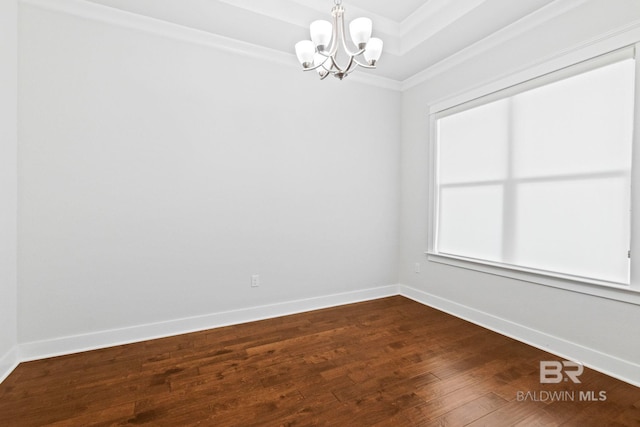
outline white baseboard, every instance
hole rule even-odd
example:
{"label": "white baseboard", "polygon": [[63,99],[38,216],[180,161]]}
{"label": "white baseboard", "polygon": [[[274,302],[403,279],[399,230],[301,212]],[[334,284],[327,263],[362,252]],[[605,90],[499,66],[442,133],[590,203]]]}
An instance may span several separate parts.
{"label": "white baseboard", "polygon": [[13,371],[18,365],[20,361],[18,355],[18,347],[14,346],[5,354],[0,357],[0,383],[2,383]]}
{"label": "white baseboard", "polygon": [[20,362],[92,350],[220,327],[277,317],[347,304],[399,295],[450,314],[501,334],[569,360],[579,361],[590,368],[640,387],[640,365],[580,345],[552,335],[547,334],[476,309],[403,285],[392,285],[381,287],[260,306],[206,315],[132,327],[20,344],[0,359],[0,382],[6,378]]}
{"label": "white baseboard", "polygon": [[640,365],[630,361],[620,359],[616,357],[566,340],[510,321],[476,309],[403,285],[398,285],[400,295],[463,319],[483,327],[558,356],[568,360],[577,361],[592,369],[634,385],[640,388]]}
{"label": "white baseboard", "polygon": [[398,285],[392,285],[362,290],[298,300],[289,301],[275,304],[252,307],[200,316],[180,319],[113,330],[100,331],[94,333],[63,337],[47,340],[23,343],[19,345],[19,361],[28,361],[109,347],[204,330],[220,327],[277,317],[336,306],[391,296],[398,295]]}

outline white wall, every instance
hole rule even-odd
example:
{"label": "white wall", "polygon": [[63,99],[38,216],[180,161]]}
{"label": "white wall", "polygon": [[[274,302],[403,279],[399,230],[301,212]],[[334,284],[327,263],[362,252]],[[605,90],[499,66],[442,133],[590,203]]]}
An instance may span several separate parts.
{"label": "white wall", "polygon": [[18,18],[16,0],[0,1],[0,380],[13,368],[17,360],[16,346],[17,342],[17,260],[16,256],[17,176],[17,51],[17,26]]}
{"label": "white wall", "polygon": [[[640,17],[640,3],[633,1],[609,2],[605,0],[587,1],[569,14],[558,16],[542,26],[524,32],[514,39],[487,49],[484,53],[460,63],[404,92],[402,108],[401,188],[400,283],[412,288],[407,293],[429,303],[557,353],[576,358],[607,372],[640,384],[640,340],[635,326],[640,318],[640,306],[562,290],[434,263],[426,260],[428,201],[428,109],[430,104],[481,85],[576,46],[586,44],[603,34],[637,21]],[[421,263],[422,273],[414,273],[414,263]]]}
{"label": "white wall", "polygon": [[[300,71],[293,55],[286,66],[242,56],[148,32],[122,27],[23,4],[21,11],[19,194],[19,340],[27,344],[272,304],[352,292],[395,284],[397,277],[400,93],[347,81],[318,81],[315,76]],[[250,275],[261,274],[261,287],[250,289]]]}

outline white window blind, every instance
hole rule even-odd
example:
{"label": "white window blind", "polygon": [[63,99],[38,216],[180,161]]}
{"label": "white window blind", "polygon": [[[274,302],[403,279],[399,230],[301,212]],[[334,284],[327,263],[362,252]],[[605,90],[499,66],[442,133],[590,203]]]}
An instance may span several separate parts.
{"label": "white window blind", "polygon": [[629,263],[631,208],[631,155],[633,137],[635,62],[632,48],[610,54],[457,106],[436,114],[435,230],[432,250],[435,254],[588,281],[630,284]]}

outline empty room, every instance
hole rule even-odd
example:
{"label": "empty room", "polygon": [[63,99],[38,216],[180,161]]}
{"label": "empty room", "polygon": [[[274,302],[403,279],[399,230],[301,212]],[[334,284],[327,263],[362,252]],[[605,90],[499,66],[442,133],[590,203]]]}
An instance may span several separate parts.
{"label": "empty room", "polygon": [[0,426],[313,426],[640,426],[640,184],[640,0],[1,0],[0,5]]}

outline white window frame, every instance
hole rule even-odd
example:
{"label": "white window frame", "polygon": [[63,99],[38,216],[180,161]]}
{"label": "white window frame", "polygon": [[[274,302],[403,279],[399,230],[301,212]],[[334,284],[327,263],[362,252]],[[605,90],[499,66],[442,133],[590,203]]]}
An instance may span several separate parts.
{"label": "white window frame", "polygon": [[[640,31],[635,31],[580,48],[502,78],[496,81],[431,105],[429,109],[429,196],[427,250],[426,254],[429,261],[505,277],[631,303],[640,305],[640,41]],[[437,212],[438,207],[437,188],[438,166],[436,124],[438,113],[465,105],[466,110],[477,98],[483,98],[483,104],[494,94],[501,92],[497,97],[504,97],[504,92],[515,86],[519,86],[516,92],[521,92],[522,88],[534,80],[532,87],[562,79],[566,68],[570,76],[576,73],[570,69],[581,63],[585,63],[585,68],[601,66],[619,55],[628,55],[629,48],[635,50],[635,92],[634,129],[632,146],[631,195],[631,240],[630,285],[622,285],[531,269],[437,253],[435,246],[437,235]]]}

